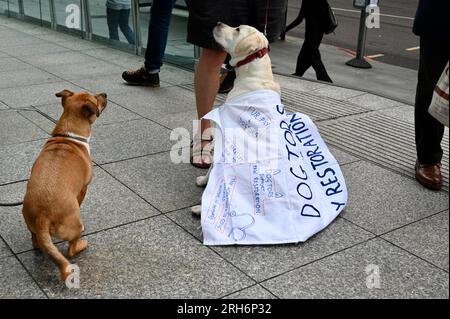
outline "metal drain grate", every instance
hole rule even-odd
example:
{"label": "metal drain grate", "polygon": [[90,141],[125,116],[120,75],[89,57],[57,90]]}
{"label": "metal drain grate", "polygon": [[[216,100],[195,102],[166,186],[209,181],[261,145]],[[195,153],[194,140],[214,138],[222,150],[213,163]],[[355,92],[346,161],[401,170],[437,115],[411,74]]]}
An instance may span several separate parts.
{"label": "metal drain grate", "polygon": [[[414,125],[376,112],[369,113],[340,120],[324,122],[318,124],[322,137],[330,144],[356,156],[371,161],[391,170],[411,177],[414,173],[414,168],[416,157],[414,136]],[[449,173],[449,141],[448,132],[447,130],[442,142],[444,153],[444,157],[442,161],[443,167],[444,182],[443,189],[449,191],[449,183],[448,179]]]}

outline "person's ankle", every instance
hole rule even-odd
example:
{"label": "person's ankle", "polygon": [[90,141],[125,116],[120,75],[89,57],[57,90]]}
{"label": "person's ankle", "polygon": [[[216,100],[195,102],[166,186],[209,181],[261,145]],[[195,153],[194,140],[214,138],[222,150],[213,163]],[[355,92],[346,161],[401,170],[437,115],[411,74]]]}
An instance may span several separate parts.
{"label": "person's ankle", "polygon": [[150,69],[144,66],[144,69],[146,73],[150,75],[154,74],[158,74],[160,71],[160,69]]}

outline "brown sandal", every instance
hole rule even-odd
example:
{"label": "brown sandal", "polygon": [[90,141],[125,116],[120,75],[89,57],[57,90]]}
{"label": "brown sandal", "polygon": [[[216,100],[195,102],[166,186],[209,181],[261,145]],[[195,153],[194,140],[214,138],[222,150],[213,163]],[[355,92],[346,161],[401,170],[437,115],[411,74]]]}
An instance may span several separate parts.
{"label": "brown sandal", "polygon": [[[191,164],[195,167],[205,169],[209,169],[211,165],[212,161],[213,153],[213,145],[212,143],[213,139],[211,135],[201,139],[195,136],[194,139],[191,143],[191,154],[190,158]],[[201,145],[205,142],[209,142],[204,146]]]}

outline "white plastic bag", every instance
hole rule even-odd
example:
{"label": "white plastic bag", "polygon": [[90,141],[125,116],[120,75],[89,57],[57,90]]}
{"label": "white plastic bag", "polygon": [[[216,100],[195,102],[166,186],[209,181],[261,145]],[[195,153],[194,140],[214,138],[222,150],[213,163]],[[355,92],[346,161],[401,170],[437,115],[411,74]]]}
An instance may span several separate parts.
{"label": "white plastic bag", "polygon": [[449,64],[448,62],[436,86],[433,94],[433,98],[429,108],[429,113],[440,122],[444,125],[448,127],[449,125]]}
{"label": "white plastic bag", "polygon": [[347,189],[340,167],[320,136],[316,127],[306,115],[298,113],[287,114],[282,105],[278,94],[269,90],[260,90],[230,100],[224,105],[208,114],[205,118],[214,121],[216,125],[215,140],[214,164],[209,181],[202,198],[201,222],[205,245],[224,245],[239,244],[246,245],[303,242],[330,224],[344,208],[347,201]]}

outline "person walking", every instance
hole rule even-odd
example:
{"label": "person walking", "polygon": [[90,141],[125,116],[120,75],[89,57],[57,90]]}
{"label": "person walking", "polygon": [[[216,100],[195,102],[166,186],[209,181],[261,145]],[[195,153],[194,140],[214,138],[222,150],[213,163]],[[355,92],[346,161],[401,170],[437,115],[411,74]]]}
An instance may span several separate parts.
{"label": "person walking", "polygon": [[129,19],[131,8],[131,0],[106,0],[107,22],[109,31],[109,35],[110,39],[119,41],[119,36],[118,29],[120,26],[120,29],[126,38],[129,44],[135,45],[135,36],[133,31],[129,25]]}
{"label": "person walking", "polygon": [[173,8],[175,4],[176,0],[153,0],[150,12],[150,20],[148,30],[148,38],[144,66],[134,70],[130,70],[123,72],[122,77],[127,83],[134,85],[139,85],[153,87],[159,87],[160,83],[159,74],[167,43],[169,27]]}
{"label": "person walking", "polygon": [[434,89],[450,57],[448,44],[449,36],[449,0],[420,0],[416,14],[413,27],[413,32],[420,37],[420,58],[418,76],[418,82],[416,90],[415,109],[415,137],[417,157],[415,168],[415,176],[419,183],[429,189],[436,190],[440,190],[442,186],[441,161],[443,154],[441,143],[444,132],[444,125],[437,120],[428,113],[428,109],[431,103]]}
{"label": "person walking", "polygon": [[332,82],[321,59],[319,48],[324,35],[324,31],[328,21],[327,15],[328,5],[327,0],[302,0],[301,8],[297,17],[293,22],[288,25],[280,37],[283,39],[288,31],[294,28],[306,20],[305,33],[305,39],[302,47],[297,59],[296,69],[294,75],[299,76],[303,76],[306,71],[312,66],[316,74],[317,79],[326,82]]}
{"label": "person walking", "polygon": [[[276,41],[283,29],[287,0],[209,0],[190,0],[187,2],[189,12],[187,41],[201,48],[199,61],[195,71],[194,80],[197,111],[199,120],[211,111],[219,88],[220,71],[227,54],[215,40],[213,36],[213,29],[219,21],[234,27],[244,24],[250,25],[265,33],[270,43]],[[191,161],[194,166],[202,168],[210,168],[211,160],[210,147],[211,137],[207,132],[211,125],[209,121],[201,120],[199,131],[194,138],[193,148]]]}

